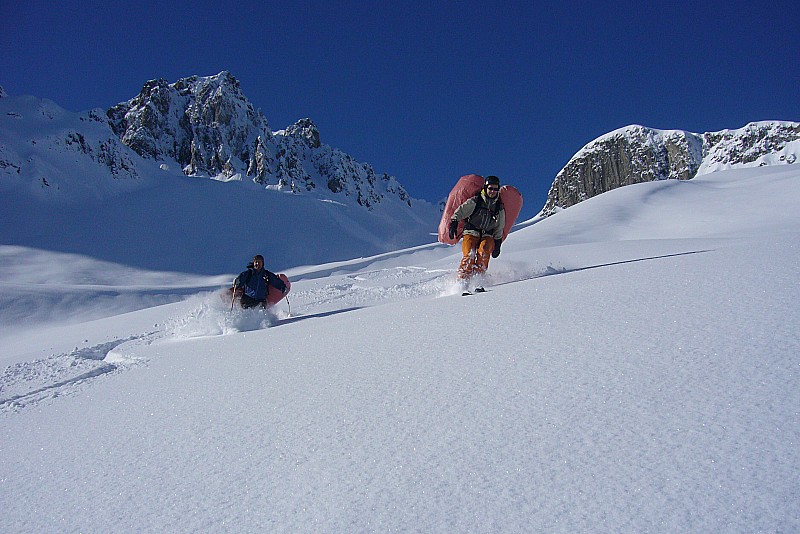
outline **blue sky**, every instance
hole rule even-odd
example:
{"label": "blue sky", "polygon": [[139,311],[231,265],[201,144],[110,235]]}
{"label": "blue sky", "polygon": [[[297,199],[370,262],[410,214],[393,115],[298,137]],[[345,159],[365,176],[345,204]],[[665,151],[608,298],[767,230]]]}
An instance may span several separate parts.
{"label": "blue sky", "polygon": [[51,99],[70,111],[110,106],[134,97],[148,79],[211,75],[226,69],[239,79],[244,93],[277,131],[307,116],[318,125],[322,141],[397,177],[414,197],[435,201],[445,196],[456,179],[466,173],[495,174],[524,192],[528,216],[540,210],[555,175],[583,145],[603,134],[629,124],[698,132],[737,128],[755,120],[800,120],[800,39],[794,2],[601,2],[380,2],[322,1],[290,2],[79,2],[69,8],[49,2],[0,0],[0,83],[10,95],[28,94]]}

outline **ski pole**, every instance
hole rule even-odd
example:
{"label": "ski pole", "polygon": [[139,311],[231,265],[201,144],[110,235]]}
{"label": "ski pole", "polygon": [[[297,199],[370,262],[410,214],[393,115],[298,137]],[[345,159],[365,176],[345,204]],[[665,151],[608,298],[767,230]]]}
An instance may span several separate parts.
{"label": "ski pole", "polygon": [[231,307],[230,309],[231,313],[233,310],[235,299],[237,283],[238,279],[234,281],[234,285],[232,291]]}
{"label": "ski pole", "polygon": [[284,298],[286,299],[288,307],[288,313],[290,317],[291,315],[291,306],[288,297],[288,295],[285,295]]}

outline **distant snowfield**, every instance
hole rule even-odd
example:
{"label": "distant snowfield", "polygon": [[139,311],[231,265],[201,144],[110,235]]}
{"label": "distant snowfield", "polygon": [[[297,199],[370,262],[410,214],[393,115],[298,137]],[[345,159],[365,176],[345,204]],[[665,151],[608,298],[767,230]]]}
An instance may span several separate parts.
{"label": "distant snowfield", "polygon": [[368,258],[285,270],[293,281],[292,293],[270,313],[231,311],[219,292],[237,272],[203,276],[147,271],[44,250],[0,245],[0,509],[0,532],[117,531],[526,532],[534,531],[685,532],[800,531],[800,284],[800,168],[785,166],[718,172],[686,182],[666,181],[629,186],[595,197],[544,220],[521,223],[490,266],[486,294],[460,297],[454,281],[459,249],[434,244]]}

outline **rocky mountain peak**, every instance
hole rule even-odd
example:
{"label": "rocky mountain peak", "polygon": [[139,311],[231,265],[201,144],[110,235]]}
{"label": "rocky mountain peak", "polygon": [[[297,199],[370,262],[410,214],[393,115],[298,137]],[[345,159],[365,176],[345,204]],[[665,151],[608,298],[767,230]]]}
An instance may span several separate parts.
{"label": "rocky mountain peak", "polygon": [[285,129],[285,135],[298,137],[305,140],[309,147],[314,148],[319,148],[321,145],[319,132],[315,124],[309,118],[305,118],[298,121],[293,125]]}
{"label": "rocky mountain peak", "polygon": [[107,114],[112,127],[123,143],[145,158],[161,161],[175,160],[189,175],[231,176],[249,162],[251,148],[258,137],[269,138],[271,134],[266,118],[254,108],[241,91],[239,82],[227,70],[217,75],[206,77],[193,76],[170,83],[163,79],[147,81],[137,96],[110,109]]}
{"label": "rocky mountain peak", "polygon": [[228,72],[224,71],[214,76],[205,77],[193,76],[170,83],[164,80],[152,80],[145,83],[139,95],[108,110],[107,115],[113,129],[124,143],[144,158],[160,161],[175,161],[187,175],[226,179],[245,176],[262,185],[304,193],[321,193],[352,197],[361,205],[371,209],[387,198],[393,197],[411,206],[411,199],[396,180],[376,179],[376,172],[367,164],[355,162],[352,157],[321,142],[319,131],[311,119],[305,118],[281,131],[273,133],[264,115],[255,109],[242,91],[239,81]]}

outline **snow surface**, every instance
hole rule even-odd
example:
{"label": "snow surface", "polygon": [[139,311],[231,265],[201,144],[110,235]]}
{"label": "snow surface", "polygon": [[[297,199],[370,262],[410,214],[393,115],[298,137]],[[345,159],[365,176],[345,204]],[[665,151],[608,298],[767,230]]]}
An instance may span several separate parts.
{"label": "snow surface", "polygon": [[285,270],[294,283],[290,296],[269,313],[230,311],[216,291],[234,275],[194,276],[113,266],[125,275],[105,278],[110,266],[90,255],[66,255],[42,249],[0,246],[0,366],[0,532],[358,532],[381,531],[454,532],[800,532],[800,209],[800,169],[790,166],[722,171],[691,180],[645,183],[610,191],[546,219],[523,222],[490,265],[487,294],[460,297],[454,282],[459,249],[434,244],[363,259]]}

